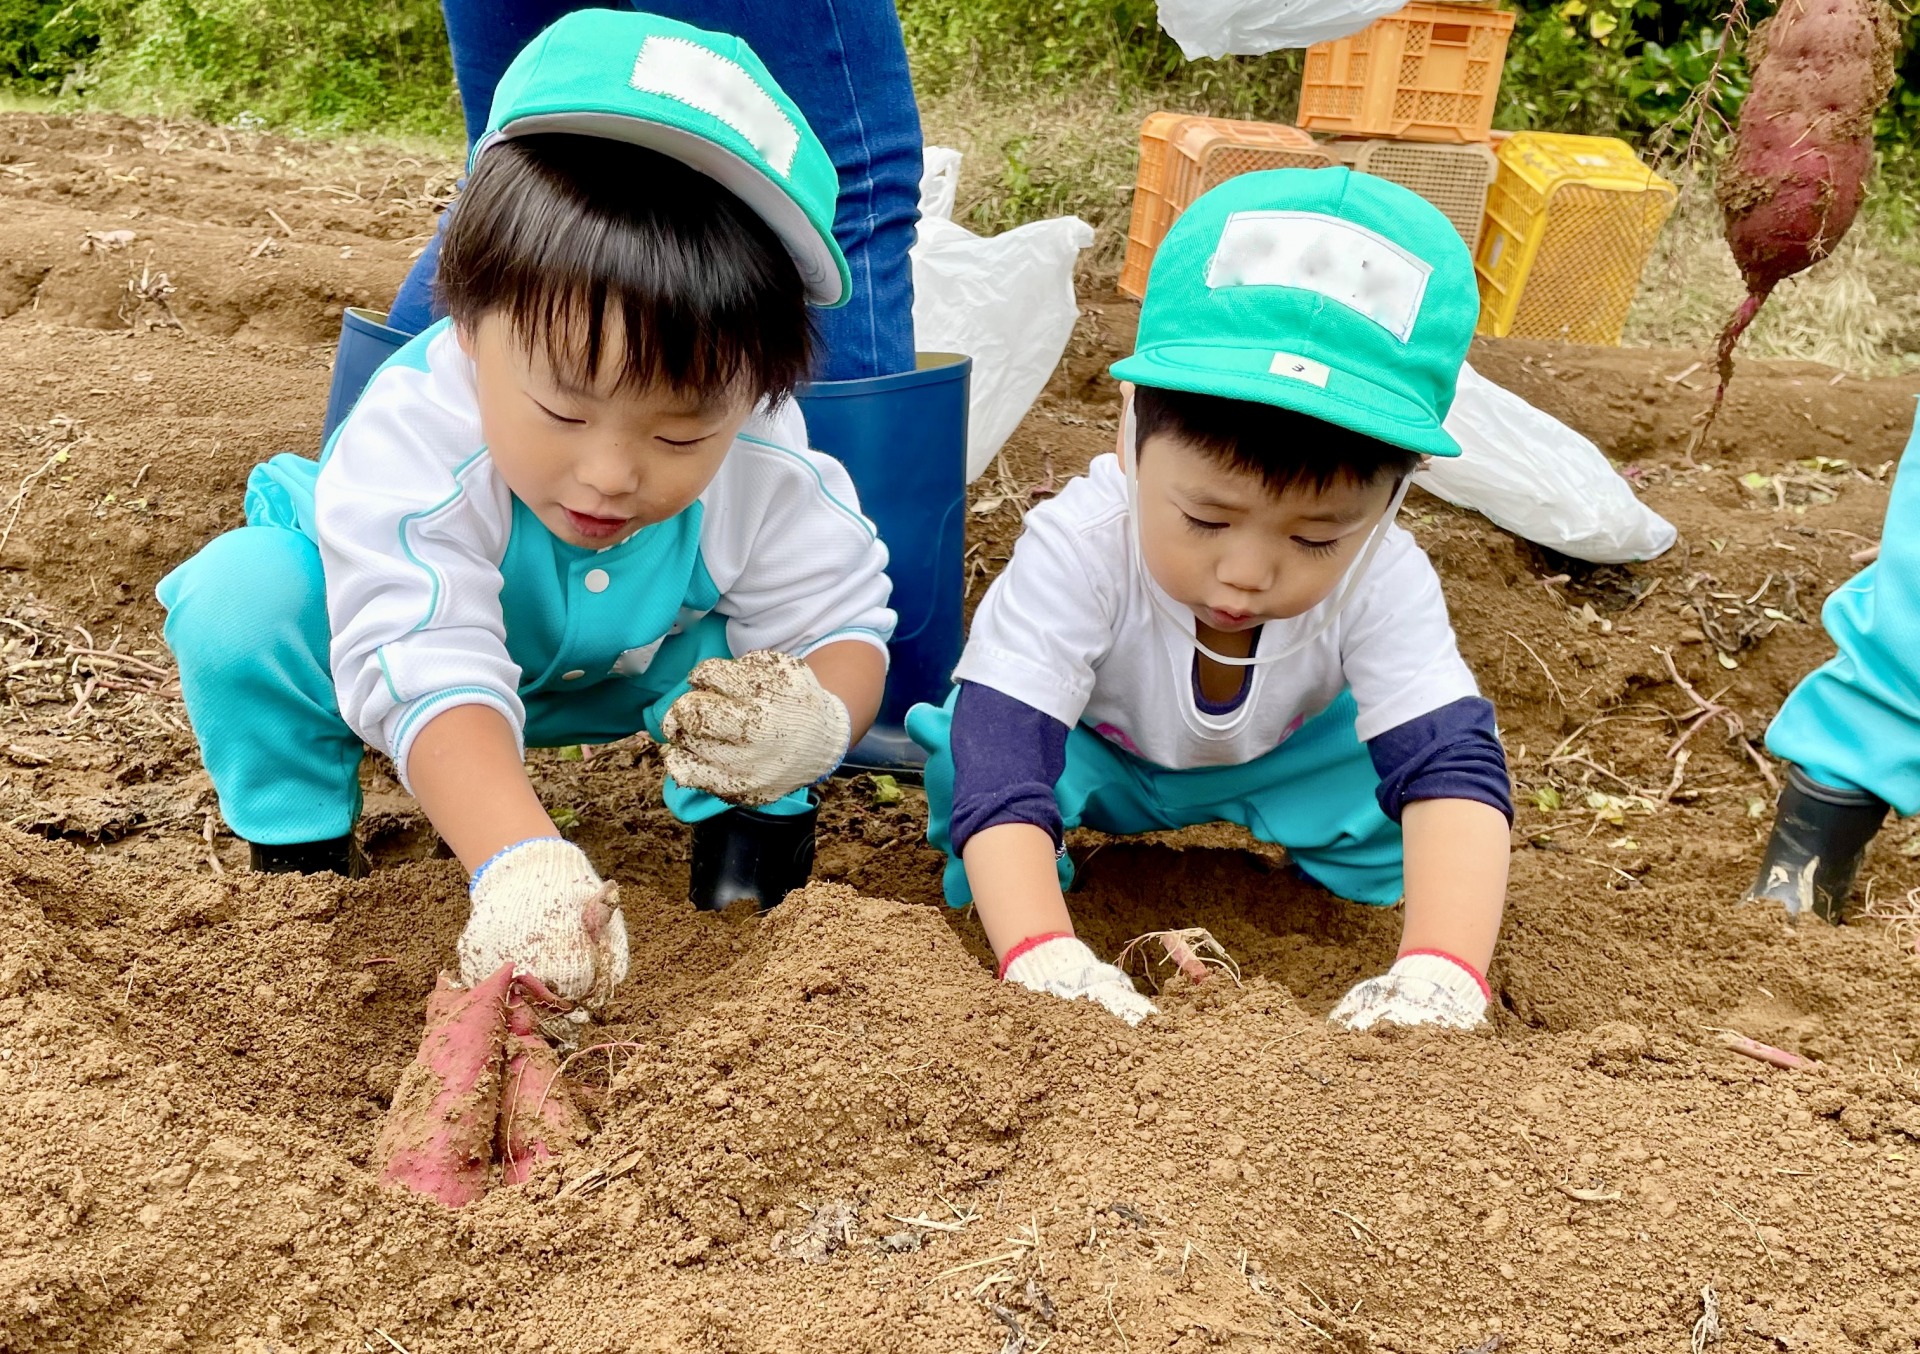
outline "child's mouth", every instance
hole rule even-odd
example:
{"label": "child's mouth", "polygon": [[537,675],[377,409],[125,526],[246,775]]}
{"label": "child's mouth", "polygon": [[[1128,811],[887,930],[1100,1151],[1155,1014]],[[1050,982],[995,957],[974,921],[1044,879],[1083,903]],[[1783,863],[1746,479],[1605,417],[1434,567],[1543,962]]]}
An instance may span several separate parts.
{"label": "child's mouth", "polygon": [[581,513],[569,508],[563,508],[570,526],[581,537],[589,539],[603,539],[613,536],[626,527],[631,519],[600,517]]}
{"label": "child's mouth", "polygon": [[1246,627],[1255,620],[1251,613],[1227,611],[1209,607],[1205,611],[1205,617],[1208,624],[1218,630],[1227,631],[1238,630]]}

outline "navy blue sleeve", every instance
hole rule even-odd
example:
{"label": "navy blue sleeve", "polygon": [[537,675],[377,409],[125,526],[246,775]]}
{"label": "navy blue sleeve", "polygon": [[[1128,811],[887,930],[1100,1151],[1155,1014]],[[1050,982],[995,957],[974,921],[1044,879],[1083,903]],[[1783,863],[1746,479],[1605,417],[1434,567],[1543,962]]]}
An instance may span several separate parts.
{"label": "navy blue sleeve", "polygon": [[1485,698],[1463,698],[1386,731],[1367,742],[1370,756],[1381,782],[1375,795],[1386,817],[1399,823],[1406,804],[1420,800],[1450,798],[1479,801],[1500,810],[1511,824],[1513,815],[1510,778],[1496,730],[1494,708]]}
{"label": "navy blue sleeve", "polygon": [[949,830],[952,853],[959,856],[970,837],[989,827],[1015,822],[1036,825],[1049,833],[1058,849],[1064,832],[1054,788],[1064,770],[1068,728],[1062,722],[991,687],[962,680],[951,724],[950,744],[954,762],[953,806]]}

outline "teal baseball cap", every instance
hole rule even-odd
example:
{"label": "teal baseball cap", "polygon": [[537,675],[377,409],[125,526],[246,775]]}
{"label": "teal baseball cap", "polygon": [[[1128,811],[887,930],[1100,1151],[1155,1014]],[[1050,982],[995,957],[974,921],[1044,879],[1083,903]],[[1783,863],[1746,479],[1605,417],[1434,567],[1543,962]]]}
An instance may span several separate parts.
{"label": "teal baseball cap", "polygon": [[1443,427],[1477,322],[1480,303],[1471,255],[1447,217],[1413,192],[1379,178],[1342,168],[1273,170],[1237,176],[1201,196],[1175,221],[1156,253],[1140,315],[1135,352],[1110,368],[1114,378],[1143,385],[1280,406],[1420,454],[1454,458],[1461,449]]}
{"label": "teal baseball cap", "polygon": [[848,264],[832,233],[839,178],[829,155],[801,113],[744,41],[637,11],[586,9],[567,14],[547,28],[514,59],[497,86],[486,130],[471,151],[469,170],[493,147],[513,137],[551,133],[595,136],[641,146],[678,159],[727,187],[764,220],[793,256],[812,304],[831,308],[845,303],[851,290]]}

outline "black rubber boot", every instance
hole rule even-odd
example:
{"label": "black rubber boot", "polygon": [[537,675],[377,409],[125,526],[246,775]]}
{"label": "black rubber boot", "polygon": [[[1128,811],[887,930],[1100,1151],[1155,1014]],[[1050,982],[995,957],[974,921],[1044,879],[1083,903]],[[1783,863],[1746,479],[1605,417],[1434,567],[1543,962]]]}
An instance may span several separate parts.
{"label": "black rubber boot", "polygon": [[755,899],[763,911],[781,902],[789,891],[806,885],[815,861],[815,831],[818,801],[816,796],[810,808],[801,814],[773,815],[748,808],[734,808],[693,825],[690,898],[700,910],[720,910],[741,899]]}
{"label": "black rubber boot", "polygon": [[1792,916],[1810,912],[1835,925],[1845,921],[1849,898],[1867,847],[1881,826],[1889,807],[1886,802],[1868,792],[1838,788],[1817,782],[1796,765],[1789,765],[1787,779],[1757,880],[1747,897],[1781,903]]}
{"label": "black rubber boot", "polygon": [[260,873],[336,874],[351,878],[365,877],[370,871],[370,865],[355,836],[351,832],[341,837],[319,842],[278,845],[249,844],[251,870]]}

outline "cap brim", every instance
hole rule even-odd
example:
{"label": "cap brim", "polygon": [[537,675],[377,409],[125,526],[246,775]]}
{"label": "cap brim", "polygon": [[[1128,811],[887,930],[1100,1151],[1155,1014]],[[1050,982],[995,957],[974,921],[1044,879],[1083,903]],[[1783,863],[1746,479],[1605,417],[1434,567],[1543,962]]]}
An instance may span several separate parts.
{"label": "cap brim", "polygon": [[1121,360],[1109,369],[1115,379],[1141,385],[1279,406],[1421,455],[1452,458],[1461,455],[1460,445],[1422,406],[1392,391],[1335,367],[1329,369],[1327,385],[1273,374],[1265,366],[1274,356],[1272,348],[1255,351],[1228,347],[1164,344]]}
{"label": "cap brim", "polygon": [[767,171],[704,136],[671,125],[618,114],[581,111],[532,115],[514,120],[485,135],[474,148],[470,163],[476,163],[484,151],[503,140],[544,133],[585,135],[637,145],[678,159],[723,185],[763,219],[788,250],[800,272],[809,302],[828,309],[846,303],[850,290],[850,276],[843,257],[794,199],[768,176]]}

